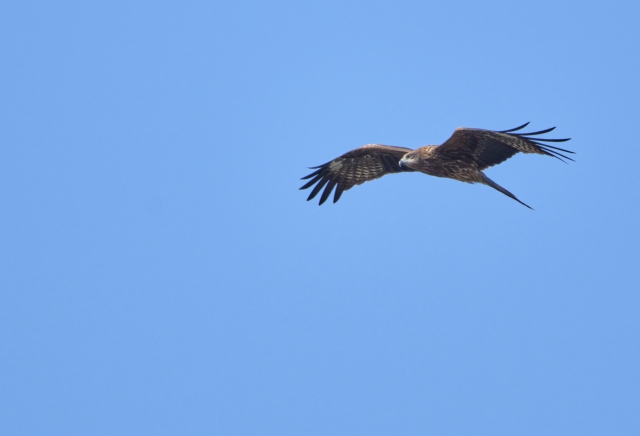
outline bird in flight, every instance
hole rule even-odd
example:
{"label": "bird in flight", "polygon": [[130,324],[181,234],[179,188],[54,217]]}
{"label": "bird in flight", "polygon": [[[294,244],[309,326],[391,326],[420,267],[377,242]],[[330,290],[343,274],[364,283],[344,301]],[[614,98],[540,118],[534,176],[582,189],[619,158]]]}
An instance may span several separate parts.
{"label": "bird in flight", "polygon": [[314,172],[301,179],[312,179],[299,189],[304,190],[315,185],[306,201],[312,200],[324,188],[318,205],[323,205],[335,187],[334,203],[339,200],[343,192],[355,186],[381,177],[388,174],[404,172],[421,172],[429,175],[457,180],[469,183],[482,183],[495,189],[531,209],[514,195],[490,179],[483,173],[484,169],[501,163],[519,152],[545,155],[554,157],[566,163],[563,159],[574,160],[560,152],[570,153],[574,152],[546,144],[567,141],[571,138],[557,139],[542,138],[538,136],[553,131],[555,127],[539,131],[526,133],[515,133],[526,127],[530,123],[526,123],[518,127],[502,131],[496,131],[463,127],[456,129],[448,140],[439,146],[428,145],[415,149],[377,144],[368,144],[350,151],[322,165],[311,168]]}

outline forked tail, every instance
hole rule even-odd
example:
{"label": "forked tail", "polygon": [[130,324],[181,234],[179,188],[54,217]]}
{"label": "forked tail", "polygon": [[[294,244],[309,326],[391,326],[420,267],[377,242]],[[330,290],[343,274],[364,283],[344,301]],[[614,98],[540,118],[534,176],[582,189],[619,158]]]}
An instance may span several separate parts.
{"label": "forked tail", "polygon": [[521,201],[514,195],[510,192],[499,185],[490,179],[483,173],[481,173],[482,175],[482,182],[480,183],[483,183],[497,190],[507,196],[515,200],[530,209],[532,210],[534,209],[529,206]]}

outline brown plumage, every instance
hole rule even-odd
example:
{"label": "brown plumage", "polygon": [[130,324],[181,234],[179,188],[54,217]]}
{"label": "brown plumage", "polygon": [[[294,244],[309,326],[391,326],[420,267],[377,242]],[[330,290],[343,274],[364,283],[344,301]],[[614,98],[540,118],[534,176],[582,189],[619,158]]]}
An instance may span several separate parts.
{"label": "brown plumage", "polygon": [[407,148],[373,144],[369,144],[350,151],[323,165],[310,168],[317,170],[301,179],[312,179],[299,189],[306,189],[316,184],[307,200],[311,200],[324,188],[318,204],[324,204],[335,186],[334,203],[338,201],[344,191],[368,181],[379,178],[387,174],[418,171],[433,176],[449,178],[469,183],[480,183],[490,186],[531,209],[511,193],[488,178],[482,170],[501,163],[519,152],[546,155],[561,159],[574,160],[559,152],[574,153],[542,142],[564,142],[571,138],[551,139],[535,137],[552,131],[556,127],[535,132],[525,133],[514,133],[526,127],[529,122],[519,127],[503,131],[496,131],[468,128],[458,128],[448,140],[439,146],[426,146],[413,150]]}

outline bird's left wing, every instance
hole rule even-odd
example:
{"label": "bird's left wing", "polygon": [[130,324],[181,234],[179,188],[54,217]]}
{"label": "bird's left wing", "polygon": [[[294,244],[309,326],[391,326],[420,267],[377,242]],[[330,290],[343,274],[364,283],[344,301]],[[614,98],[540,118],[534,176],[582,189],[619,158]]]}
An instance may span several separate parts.
{"label": "bird's left wing", "polygon": [[348,152],[333,160],[317,167],[310,168],[317,170],[301,179],[312,179],[299,189],[306,189],[316,184],[306,201],[313,199],[319,192],[326,185],[319,202],[321,206],[327,199],[334,187],[336,187],[333,202],[337,202],[343,192],[355,186],[381,177],[387,174],[410,171],[399,166],[399,161],[404,155],[412,150],[408,148],[382,145],[378,144],[369,144]]}
{"label": "bird's left wing", "polygon": [[553,131],[555,127],[535,132],[523,133],[513,133],[526,127],[529,123],[516,128],[503,131],[497,131],[469,128],[458,128],[449,139],[436,149],[441,156],[448,158],[461,160],[477,164],[479,170],[483,170],[506,160],[519,152],[541,154],[555,157],[561,160],[565,159],[574,160],[561,153],[572,153],[574,152],[549,145],[543,142],[562,142],[567,141],[571,138],[559,139],[532,137]]}

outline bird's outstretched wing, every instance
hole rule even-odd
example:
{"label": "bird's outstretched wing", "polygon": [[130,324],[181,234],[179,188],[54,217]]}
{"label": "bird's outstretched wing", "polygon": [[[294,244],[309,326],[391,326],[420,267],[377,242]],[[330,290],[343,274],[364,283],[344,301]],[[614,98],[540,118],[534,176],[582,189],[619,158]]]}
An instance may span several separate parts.
{"label": "bird's outstretched wing", "polygon": [[369,144],[348,152],[333,160],[317,167],[310,168],[317,170],[301,179],[312,179],[299,189],[303,190],[315,185],[307,200],[312,200],[326,184],[318,204],[322,205],[336,186],[333,202],[337,202],[344,191],[368,181],[379,178],[387,174],[410,171],[399,166],[399,161],[404,155],[412,150],[408,148],[373,144]]}
{"label": "bird's outstretched wing", "polygon": [[519,152],[541,154],[555,157],[563,161],[564,159],[573,160],[560,152],[570,153],[574,152],[546,144],[545,142],[562,142],[567,141],[571,138],[553,139],[533,137],[553,131],[555,127],[539,131],[526,133],[514,133],[526,127],[529,122],[518,127],[503,131],[496,131],[468,128],[458,128],[449,139],[435,150],[445,159],[460,160],[476,164],[479,170],[483,170],[506,160]]}

